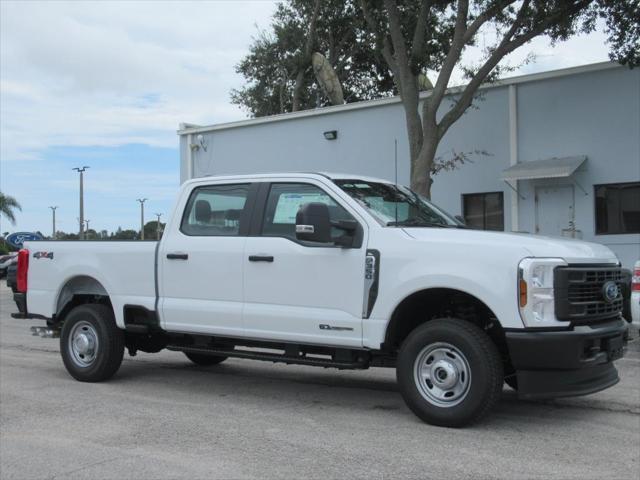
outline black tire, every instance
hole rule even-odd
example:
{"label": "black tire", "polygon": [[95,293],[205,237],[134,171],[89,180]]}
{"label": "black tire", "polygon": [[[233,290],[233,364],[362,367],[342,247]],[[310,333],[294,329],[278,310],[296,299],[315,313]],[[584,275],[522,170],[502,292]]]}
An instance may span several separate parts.
{"label": "black tire", "polygon": [[[125,345],[125,332],[117,327],[112,310],[108,306],[97,304],[87,304],[75,307],[67,316],[63,325],[60,340],[60,350],[65,367],[72,377],[83,382],[99,382],[111,378],[117,371],[122,363]],[[93,338],[93,349],[86,347]],[[79,343],[73,343],[72,334]]]}
{"label": "black tire", "polygon": [[[503,367],[500,355],[495,345],[484,331],[471,323],[458,319],[437,319],[429,321],[412,331],[401,347],[397,362],[397,379],[401,393],[408,407],[422,420],[432,425],[451,427],[461,427],[477,421],[489,412],[500,398],[503,384]],[[455,380],[455,387],[449,387],[444,383],[442,389],[434,388],[434,384],[429,378],[441,377],[437,381],[447,382]],[[421,374],[428,372],[428,378]],[[454,393],[455,389],[459,389],[459,393]]]}
{"label": "black tire", "polygon": [[202,366],[209,366],[216,365],[224,361],[229,357],[223,356],[210,355],[204,354],[200,354],[188,352],[184,352],[185,356],[190,360],[197,365]]}

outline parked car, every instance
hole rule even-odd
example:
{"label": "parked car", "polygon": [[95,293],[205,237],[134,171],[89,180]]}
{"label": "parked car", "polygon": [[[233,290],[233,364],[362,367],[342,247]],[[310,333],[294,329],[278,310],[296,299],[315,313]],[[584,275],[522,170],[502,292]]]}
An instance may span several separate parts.
{"label": "parked car", "polygon": [[215,365],[230,357],[347,369],[395,367],[400,393],[411,410],[424,421],[443,426],[463,426],[486,415],[499,399],[505,380],[523,399],[548,398],[595,393],[620,381],[613,362],[625,354],[628,323],[622,319],[622,270],[616,256],[605,246],[573,240],[463,229],[458,221],[408,189],[386,181],[358,176],[294,173],[204,178],[185,182],[160,242],[29,242],[19,254],[16,301],[22,317],[45,319],[47,327],[31,327],[35,334],[60,337],[61,357],[70,375],[83,382],[106,381],[120,368],[125,347],[130,355],[167,349],[182,352],[197,365]]}
{"label": "parked car", "polygon": [[17,252],[4,255],[0,256],[0,278],[5,277],[8,269],[10,265],[17,263]]}

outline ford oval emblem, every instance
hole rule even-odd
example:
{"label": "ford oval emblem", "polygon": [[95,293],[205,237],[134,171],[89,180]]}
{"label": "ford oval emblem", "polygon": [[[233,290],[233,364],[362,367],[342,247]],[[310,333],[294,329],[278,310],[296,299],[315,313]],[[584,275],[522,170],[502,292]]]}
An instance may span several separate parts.
{"label": "ford oval emblem", "polygon": [[608,281],[603,284],[602,292],[604,300],[609,303],[613,303],[618,297],[620,293],[620,289],[616,283],[612,281]]}
{"label": "ford oval emblem", "polygon": [[9,235],[5,238],[5,241],[14,248],[19,249],[23,247],[24,242],[29,241],[34,241],[43,240],[43,236],[36,232],[16,232]]}

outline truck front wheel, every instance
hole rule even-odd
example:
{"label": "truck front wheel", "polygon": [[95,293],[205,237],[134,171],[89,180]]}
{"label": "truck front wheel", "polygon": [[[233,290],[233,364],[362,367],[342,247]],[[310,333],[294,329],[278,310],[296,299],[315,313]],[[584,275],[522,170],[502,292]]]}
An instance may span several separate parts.
{"label": "truck front wheel", "polygon": [[123,331],[117,327],[112,311],[109,307],[99,304],[88,304],[75,307],[68,315],[64,322],[60,338],[60,346],[62,358],[67,371],[77,380],[85,382],[98,382],[109,379],[116,373],[122,362],[125,344],[125,336]]}
{"label": "truck front wheel", "polygon": [[490,411],[500,397],[503,383],[503,369],[500,354],[488,335],[480,328],[466,321],[448,318],[432,320],[416,328],[404,342],[398,355],[397,368],[397,379],[402,396],[409,407],[419,418],[428,423],[440,426],[459,427],[475,422]]}

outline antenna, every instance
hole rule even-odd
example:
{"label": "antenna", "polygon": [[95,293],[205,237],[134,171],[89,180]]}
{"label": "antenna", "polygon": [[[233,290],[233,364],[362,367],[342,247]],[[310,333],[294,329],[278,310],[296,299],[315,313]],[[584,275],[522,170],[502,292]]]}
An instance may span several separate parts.
{"label": "antenna", "polygon": [[[397,143],[397,138],[395,138],[394,141],[394,163],[395,179],[395,183],[396,193],[397,195],[398,187],[398,166]],[[395,205],[395,222],[396,228],[398,225],[398,203],[396,200]]]}

